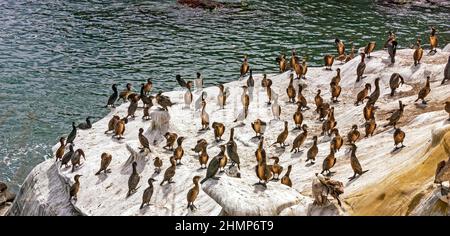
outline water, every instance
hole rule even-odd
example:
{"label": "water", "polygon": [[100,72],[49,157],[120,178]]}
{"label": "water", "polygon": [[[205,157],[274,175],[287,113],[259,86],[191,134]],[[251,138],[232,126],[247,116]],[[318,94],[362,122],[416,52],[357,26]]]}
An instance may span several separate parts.
{"label": "water", "polygon": [[380,46],[388,30],[394,30],[399,38],[400,47],[409,47],[419,35],[426,43],[430,25],[436,25],[440,32],[441,46],[450,40],[450,8],[400,8],[392,6],[380,6],[370,1],[296,1],[292,0],[274,1],[247,1],[240,7],[227,8],[213,11],[187,8],[176,4],[176,0],[154,1],[54,1],[12,1],[0,1],[0,181],[10,182],[16,190],[34,166],[52,155],[51,148],[61,136],[71,131],[71,121],[82,122],[86,116],[91,115],[97,120],[109,111],[99,107],[105,104],[113,82],[120,84],[120,91],[128,81],[137,87],[148,78],[153,78],[155,89],[166,91],[177,87],[174,77],[176,73],[192,78],[198,70],[203,74],[208,85],[237,79],[243,54],[248,54],[255,73],[273,73],[278,70],[274,59],[282,51],[288,53],[293,46],[301,56],[307,56],[310,65],[321,65],[323,55],[336,52],[333,43],[336,36],[344,40],[348,49],[351,40],[357,48],[374,39]]}

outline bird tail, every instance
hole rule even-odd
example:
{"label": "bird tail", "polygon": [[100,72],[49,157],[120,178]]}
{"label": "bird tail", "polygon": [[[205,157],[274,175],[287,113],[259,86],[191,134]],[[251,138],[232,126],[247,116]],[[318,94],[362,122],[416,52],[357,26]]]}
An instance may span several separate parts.
{"label": "bird tail", "polygon": [[208,178],[205,178],[200,182],[202,184],[207,181],[205,180],[208,180]]}
{"label": "bird tail", "polygon": [[369,171],[370,170],[365,170],[361,173],[363,174]]}
{"label": "bird tail", "polygon": [[95,175],[99,175],[101,171],[100,169],[99,171],[95,173]]}
{"label": "bird tail", "polygon": [[390,95],[391,97],[394,96],[395,91],[396,90],[392,89]]}
{"label": "bird tail", "polygon": [[142,203],[139,209],[142,209],[144,207],[144,203]]}

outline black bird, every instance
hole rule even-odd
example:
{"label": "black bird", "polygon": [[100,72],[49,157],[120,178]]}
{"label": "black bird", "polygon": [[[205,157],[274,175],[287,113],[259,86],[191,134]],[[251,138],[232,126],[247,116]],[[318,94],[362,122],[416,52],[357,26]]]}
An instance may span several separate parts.
{"label": "black bird", "polygon": [[146,96],[144,90],[145,84],[142,83],[141,86],[140,94],[140,98],[142,101],[144,105],[144,107],[151,107],[153,106],[152,99],[155,97],[151,96]]}
{"label": "black bird", "polygon": [[80,123],[77,127],[80,129],[84,130],[92,128],[92,124],[90,120],[93,117],[89,116],[86,119],[86,123]]}
{"label": "black bird", "polygon": [[70,134],[68,136],[66,142],[66,146],[68,143],[72,143],[73,145],[73,142],[76,137],[77,131],[77,127],[75,126],[75,122],[72,122],[72,130]]}
{"label": "black bird", "polygon": [[180,75],[176,75],[176,79],[179,85],[183,88],[187,87],[187,82],[183,79],[182,79]]}
{"label": "black bird", "polygon": [[104,107],[111,107],[115,108],[115,105],[114,104],[118,98],[119,94],[118,95],[117,85],[115,84],[112,85],[113,94],[111,94],[109,98],[106,106]]}
{"label": "black bird", "polygon": [[208,166],[206,175],[204,179],[200,182],[202,184],[207,180],[211,178],[214,179],[218,180],[220,178],[215,176],[217,173],[219,169],[219,163],[222,158],[222,156],[216,156],[210,161]]}

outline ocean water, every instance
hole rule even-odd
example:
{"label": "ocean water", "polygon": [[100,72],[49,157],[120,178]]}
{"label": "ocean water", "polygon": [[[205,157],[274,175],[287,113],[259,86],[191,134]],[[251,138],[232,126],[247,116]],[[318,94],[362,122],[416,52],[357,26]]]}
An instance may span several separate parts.
{"label": "ocean water", "polygon": [[7,181],[16,190],[35,165],[52,156],[51,147],[56,144],[60,136],[71,132],[71,121],[82,122],[86,116],[94,116],[94,121],[104,116],[109,111],[103,107],[110,93],[110,85],[117,82],[121,91],[127,82],[135,84],[135,89],[148,78],[153,79],[155,90],[167,91],[177,88],[175,73],[192,79],[197,71],[203,74],[206,86],[238,79],[241,60],[244,54],[248,54],[254,73],[277,73],[276,57],[281,51],[290,54],[291,48],[296,48],[299,55],[306,57],[310,66],[320,66],[324,54],[335,53],[334,37],[342,38],[348,50],[352,41],[357,49],[370,41],[376,41],[380,48],[389,30],[396,32],[400,47],[410,47],[419,36],[424,43],[428,42],[429,27],[434,24],[439,30],[441,47],[450,41],[450,9],[445,7],[401,7],[390,5],[380,5],[372,1],[297,1],[293,0],[255,1],[233,1],[232,5],[216,10],[193,9],[179,5],[175,0],[149,1],[75,1],[59,0],[23,1],[0,1],[0,181]]}

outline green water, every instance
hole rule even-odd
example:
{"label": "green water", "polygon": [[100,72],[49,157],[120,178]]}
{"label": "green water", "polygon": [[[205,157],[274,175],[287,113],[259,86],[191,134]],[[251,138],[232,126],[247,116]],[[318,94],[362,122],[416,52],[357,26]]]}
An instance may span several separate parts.
{"label": "green water", "polygon": [[178,73],[186,77],[193,77],[198,70],[204,75],[206,86],[237,79],[242,56],[248,53],[254,73],[273,73],[278,70],[274,58],[282,51],[289,53],[292,47],[302,56],[307,56],[311,65],[320,65],[324,54],[335,53],[334,38],[339,37],[348,45],[352,40],[357,48],[370,41],[376,41],[380,46],[389,30],[395,31],[399,39],[400,47],[408,47],[419,35],[426,43],[429,27],[434,24],[440,30],[441,46],[450,40],[450,9],[441,7],[419,8],[376,5],[373,1],[247,1],[240,7],[226,8],[213,11],[187,8],[176,4],[176,0],[156,1],[25,1],[0,1],[0,181],[10,182],[16,189],[34,166],[52,155],[50,148],[55,144],[60,136],[71,132],[71,121],[82,122],[86,116],[91,115],[97,120],[109,111],[99,106],[104,105],[110,92],[110,84],[132,82],[136,87],[147,78],[153,79],[156,90],[171,90],[177,87],[173,76]]}

